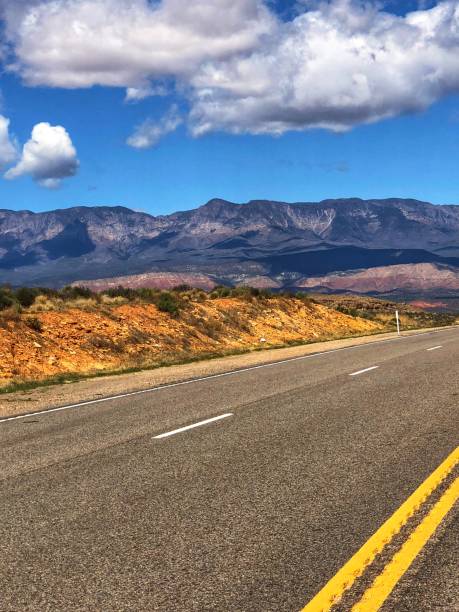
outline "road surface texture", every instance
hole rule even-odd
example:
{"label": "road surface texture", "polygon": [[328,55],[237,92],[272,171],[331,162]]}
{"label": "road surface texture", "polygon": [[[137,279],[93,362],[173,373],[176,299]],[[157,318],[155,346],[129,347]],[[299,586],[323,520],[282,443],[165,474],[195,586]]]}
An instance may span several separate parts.
{"label": "road surface texture", "polygon": [[[459,328],[451,328],[297,359],[95,403],[0,421],[1,511],[0,536],[0,611],[30,610],[296,611],[304,607],[457,447],[459,435]],[[382,610],[459,610],[457,506],[453,506],[384,602]],[[458,473],[451,471],[435,494],[440,498]]]}

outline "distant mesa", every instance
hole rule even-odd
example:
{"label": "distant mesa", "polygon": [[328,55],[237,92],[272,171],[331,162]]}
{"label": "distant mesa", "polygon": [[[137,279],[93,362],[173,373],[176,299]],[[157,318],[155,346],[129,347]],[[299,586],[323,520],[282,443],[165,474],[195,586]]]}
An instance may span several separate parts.
{"label": "distant mesa", "polygon": [[119,287],[120,286],[127,288],[156,288],[165,290],[172,289],[181,285],[185,285],[206,290],[212,290],[217,284],[211,277],[201,274],[171,273],[159,272],[161,273],[149,273],[91,280],[79,280],[72,283],[72,285],[86,287],[97,292]]}
{"label": "distant mesa", "polygon": [[336,292],[337,291],[348,291],[358,293],[386,294],[393,291],[402,291],[407,294],[440,290],[455,292],[459,292],[459,268],[439,264],[425,263],[423,264],[416,264],[394,265],[355,271],[338,273],[317,277],[305,278],[295,282],[296,287],[305,289]]}

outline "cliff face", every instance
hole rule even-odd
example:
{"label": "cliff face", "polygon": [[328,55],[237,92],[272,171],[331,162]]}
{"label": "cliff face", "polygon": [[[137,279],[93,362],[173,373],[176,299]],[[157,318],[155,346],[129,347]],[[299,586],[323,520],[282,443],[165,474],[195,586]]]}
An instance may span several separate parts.
{"label": "cliff face", "polygon": [[154,272],[205,274],[213,278],[235,283],[256,277],[266,277],[276,284],[286,285],[293,279],[338,271],[398,264],[437,263],[459,266],[459,206],[435,206],[421,201],[396,199],[384,200],[328,200],[318,203],[293,203],[254,201],[240,205],[216,199],[195,210],[157,217],[120,207],[80,207],[43,213],[19,212],[0,210],[0,282],[59,285],[81,279],[94,279]]}

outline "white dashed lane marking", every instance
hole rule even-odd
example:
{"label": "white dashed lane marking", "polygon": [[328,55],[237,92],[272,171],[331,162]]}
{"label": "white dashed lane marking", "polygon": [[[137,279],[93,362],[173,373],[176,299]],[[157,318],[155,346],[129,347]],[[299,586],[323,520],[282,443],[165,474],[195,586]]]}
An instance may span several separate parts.
{"label": "white dashed lane marking", "polygon": [[154,436],[154,439],[159,439],[164,438],[196,428],[213,422],[233,416],[233,413],[227,413],[222,415],[207,419],[187,426],[182,427],[177,429]]}
{"label": "white dashed lane marking", "polygon": [[379,366],[372,366],[349,374],[350,376],[354,376],[368,372],[375,369],[379,368]]}

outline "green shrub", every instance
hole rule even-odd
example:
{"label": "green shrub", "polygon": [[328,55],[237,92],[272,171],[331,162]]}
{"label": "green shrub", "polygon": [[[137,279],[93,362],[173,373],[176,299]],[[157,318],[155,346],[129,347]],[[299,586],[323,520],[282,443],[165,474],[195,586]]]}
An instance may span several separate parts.
{"label": "green shrub", "polygon": [[131,293],[129,298],[130,300],[139,299],[142,301],[150,303],[155,303],[160,293],[160,290],[153,288],[140,288],[136,289],[130,289]]}
{"label": "green shrub", "polygon": [[361,314],[360,313],[356,308],[344,306],[343,305],[339,305],[334,309],[337,310],[337,311],[352,317],[357,317]]}
{"label": "green shrub", "polygon": [[260,290],[249,286],[240,286],[233,288],[230,292],[231,297],[242,299],[251,300],[252,298],[256,298],[260,296]]}
{"label": "green shrub", "polygon": [[176,295],[172,293],[164,291],[159,296],[156,302],[157,307],[160,311],[165,312],[175,316],[179,314],[180,308],[180,303]]}
{"label": "green shrub", "polygon": [[15,291],[14,297],[19,303],[22,307],[27,308],[34,304],[35,300],[40,291],[34,288],[25,287],[21,287]]}
{"label": "green shrub", "polygon": [[176,286],[172,289],[173,292],[182,293],[186,292],[194,290],[192,289],[194,288],[190,285],[184,283]]}
{"label": "green shrub", "polygon": [[12,295],[11,296],[11,291],[5,288],[0,288],[0,310],[5,310],[12,307],[15,302]]}
{"label": "green shrub", "polygon": [[124,287],[120,285],[118,287],[105,290],[102,293],[112,298],[121,297],[130,301],[133,301],[137,295],[135,290],[128,288]]}
{"label": "green shrub", "polygon": [[67,286],[57,292],[57,296],[66,301],[72,301],[78,299],[91,299],[89,298],[97,299],[97,294],[88,288],[80,286]]}
{"label": "green shrub", "polygon": [[56,289],[45,287],[38,287],[37,289],[36,287],[37,295],[42,295],[48,298],[59,298],[60,296],[60,291]]}
{"label": "green shrub", "polygon": [[359,310],[358,312],[358,316],[360,316],[362,318],[369,320],[373,320],[377,317],[377,313],[376,313],[373,311]]}
{"label": "green shrub", "polygon": [[212,299],[229,297],[231,294],[231,288],[226,286],[220,285],[218,285],[211,291],[210,296]]}

